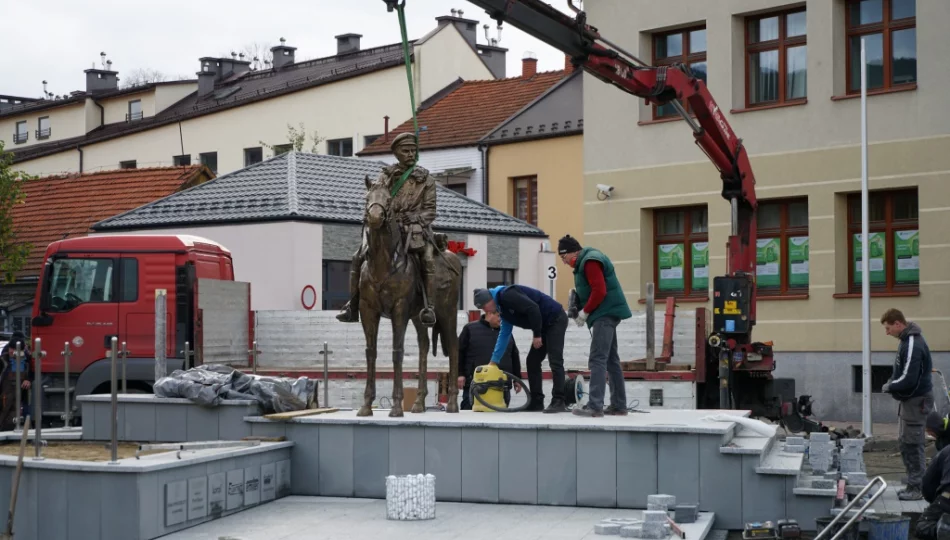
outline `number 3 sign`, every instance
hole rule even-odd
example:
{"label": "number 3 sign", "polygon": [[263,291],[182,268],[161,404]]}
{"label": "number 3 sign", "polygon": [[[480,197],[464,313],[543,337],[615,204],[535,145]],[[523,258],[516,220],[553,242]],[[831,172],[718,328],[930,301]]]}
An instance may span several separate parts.
{"label": "number 3 sign", "polygon": [[556,280],[557,278],[557,270],[556,266],[551,266],[547,267],[547,275],[548,279],[552,280]]}

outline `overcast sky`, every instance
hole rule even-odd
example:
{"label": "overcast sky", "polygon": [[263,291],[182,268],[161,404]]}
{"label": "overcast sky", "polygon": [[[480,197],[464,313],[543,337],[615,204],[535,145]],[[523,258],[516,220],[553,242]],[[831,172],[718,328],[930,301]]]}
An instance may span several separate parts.
{"label": "overcast sky", "polygon": [[[362,48],[400,42],[397,14],[387,12],[383,0],[81,0],[8,1],[3,3],[4,38],[10,53],[0,56],[0,94],[40,98],[43,80],[47,80],[50,93],[63,94],[86,87],[83,70],[100,64],[100,52],[106,52],[120,78],[135,68],[153,68],[175,78],[183,76],[194,79],[201,56],[219,56],[253,42],[276,44],[281,36],[296,48],[297,59],[318,58],[336,53],[335,34],[362,33]],[[436,16],[449,15],[452,8],[464,10],[464,17],[479,20],[478,43],[486,43],[481,24],[491,24],[490,35],[495,38],[495,24],[484,11],[465,0],[405,0],[409,39],[419,38],[434,28]],[[500,45],[508,49],[507,75],[519,75],[523,54],[529,50],[537,55],[539,72],[563,68],[564,54],[506,24],[503,28]],[[548,1],[566,13],[564,0]]]}

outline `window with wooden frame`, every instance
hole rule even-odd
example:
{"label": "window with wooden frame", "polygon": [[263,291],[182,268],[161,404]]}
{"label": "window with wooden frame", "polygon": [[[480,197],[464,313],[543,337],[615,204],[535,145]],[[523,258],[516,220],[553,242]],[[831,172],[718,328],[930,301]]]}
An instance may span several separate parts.
{"label": "window with wooden frame", "polygon": [[654,210],[654,230],[655,250],[654,269],[657,297],[669,296],[701,298],[708,298],[709,277],[708,214],[705,206]]}
{"label": "window with wooden frame", "polygon": [[[869,227],[868,252],[870,284],[872,292],[898,293],[903,292],[917,292],[919,284],[918,194],[917,188],[902,190],[873,191],[868,195]],[[861,194],[848,195],[848,232],[849,288],[851,293],[860,293],[862,286],[862,261],[863,255],[861,229]]]}
{"label": "window with wooden frame", "polygon": [[769,14],[746,18],[746,78],[747,82],[746,103],[747,108],[759,106],[800,103],[807,99],[807,58],[806,13],[804,9],[793,11]]}
{"label": "window with wooden frame", "polygon": [[756,282],[757,290],[761,296],[799,295],[807,293],[809,281],[809,249],[808,206],[806,197],[782,200],[770,201],[760,200],[757,212],[757,255]]}
{"label": "window with wooden frame", "polygon": [[916,13],[916,0],[847,0],[846,18],[847,32],[847,63],[849,67],[847,90],[849,94],[861,93],[861,38],[866,39],[867,85],[868,91],[907,88],[912,88],[917,82]]}
{"label": "window with wooden frame", "polygon": [[[653,35],[653,65],[658,66],[676,64],[684,64],[688,66],[695,76],[707,83],[707,66],[706,57],[707,45],[705,25]],[[671,103],[666,105],[653,107],[653,119],[659,119],[679,116]],[[689,111],[688,103],[683,103],[684,108]]]}
{"label": "window with wooden frame", "polygon": [[513,183],[514,191],[515,217],[536,226],[538,222],[538,203],[537,180],[536,176],[528,177],[514,178]]}

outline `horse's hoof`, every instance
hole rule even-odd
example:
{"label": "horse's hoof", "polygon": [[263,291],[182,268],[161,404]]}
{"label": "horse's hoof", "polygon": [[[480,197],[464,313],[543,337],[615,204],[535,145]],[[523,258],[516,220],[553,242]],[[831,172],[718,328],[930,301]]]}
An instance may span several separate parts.
{"label": "horse's hoof", "polygon": [[447,413],[459,413],[459,407],[457,403],[457,402],[450,401],[447,405],[446,410]]}
{"label": "horse's hoof", "polygon": [[390,410],[389,417],[403,417],[404,415],[402,408],[394,408]]}
{"label": "horse's hoof", "polygon": [[373,415],[372,408],[368,406],[364,405],[364,406],[360,408],[357,414],[358,417],[362,417],[371,416]]}
{"label": "horse's hoof", "polygon": [[422,404],[418,403],[414,403],[413,407],[411,408],[411,412],[416,414],[425,412],[425,406]]}

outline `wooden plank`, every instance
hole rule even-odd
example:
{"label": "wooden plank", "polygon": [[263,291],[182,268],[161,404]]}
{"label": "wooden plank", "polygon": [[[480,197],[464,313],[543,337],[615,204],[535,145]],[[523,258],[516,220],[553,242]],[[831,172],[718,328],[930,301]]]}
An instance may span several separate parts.
{"label": "wooden plank", "polygon": [[316,409],[309,409],[264,415],[265,418],[276,420],[281,420],[326,413],[337,412],[338,408],[318,408]]}

